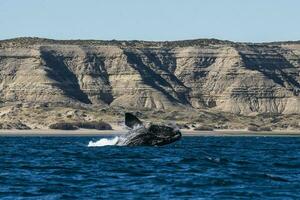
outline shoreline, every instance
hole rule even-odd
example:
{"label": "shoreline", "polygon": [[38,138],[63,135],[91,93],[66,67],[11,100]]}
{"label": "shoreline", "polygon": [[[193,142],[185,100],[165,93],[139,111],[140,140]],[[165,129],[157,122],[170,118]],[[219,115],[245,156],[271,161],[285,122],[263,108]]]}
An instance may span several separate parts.
{"label": "shoreline", "polygon": [[[128,130],[124,129],[110,130],[98,130],[90,129],[68,130],[64,130],[42,129],[20,130],[11,129],[13,130],[0,130],[0,137],[3,136],[105,136],[120,135],[125,134]],[[185,129],[187,130],[181,130],[183,136],[296,136],[300,136],[300,130],[281,130],[254,132],[242,129],[243,130],[234,130],[226,129],[222,130],[206,131],[197,131],[191,130]]]}

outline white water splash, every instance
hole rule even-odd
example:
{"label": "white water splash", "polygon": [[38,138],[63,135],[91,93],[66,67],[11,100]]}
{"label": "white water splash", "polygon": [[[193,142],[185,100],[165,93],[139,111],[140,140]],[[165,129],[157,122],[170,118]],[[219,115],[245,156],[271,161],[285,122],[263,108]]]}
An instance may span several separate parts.
{"label": "white water splash", "polygon": [[118,143],[119,137],[117,136],[115,137],[110,139],[106,138],[103,138],[95,142],[91,141],[89,142],[88,147],[96,147],[109,146],[116,145],[117,141]]}
{"label": "white water splash", "polygon": [[140,131],[138,130],[144,129],[146,128],[142,125],[136,125],[131,129],[128,130],[130,131],[126,134],[121,136],[117,136],[113,138],[103,138],[95,142],[94,141],[90,141],[88,145],[88,147],[96,147],[111,146],[115,145],[122,146],[126,146],[128,142],[132,137],[133,139],[136,135],[140,134]]}

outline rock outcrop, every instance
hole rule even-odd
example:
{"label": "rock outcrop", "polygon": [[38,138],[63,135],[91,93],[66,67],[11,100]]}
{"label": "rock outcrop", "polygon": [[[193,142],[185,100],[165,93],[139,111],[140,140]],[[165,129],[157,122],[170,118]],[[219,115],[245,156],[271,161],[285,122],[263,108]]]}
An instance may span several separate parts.
{"label": "rock outcrop", "polygon": [[260,113],[300,114],[300,42],[263,43],[261,44],[235,43],[227,41],[211,40],[197,40],[166,42],[121,41],[62,41],[34,38],[20,38],[0,41],[0,104],[23,103],[76,103],[88,106],[135,108],[161,110],[202,109],[248,115],[254,115]]}

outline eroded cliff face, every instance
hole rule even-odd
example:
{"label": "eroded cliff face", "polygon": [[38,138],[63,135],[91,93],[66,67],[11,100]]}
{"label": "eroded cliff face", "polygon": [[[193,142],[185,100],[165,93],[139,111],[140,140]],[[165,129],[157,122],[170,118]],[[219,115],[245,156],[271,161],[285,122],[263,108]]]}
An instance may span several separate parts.
{"label": "eroded cliff face", "polygon": [[0,103],[28,102],[35,103],[65,103],[72,102],[94,106],[94,105],[106,107],[111,106],[132,107],[144,109],[169,110],[188,108],[193,109],[208,109],[214,111],[223,111],[246,115],[261,113],[276,113],[287,114],[300,113],[300,42],[265,44],[249,44],[210,40],[182,42],[117,42],[59,41],[25,38],[4,41],[0,41]]}

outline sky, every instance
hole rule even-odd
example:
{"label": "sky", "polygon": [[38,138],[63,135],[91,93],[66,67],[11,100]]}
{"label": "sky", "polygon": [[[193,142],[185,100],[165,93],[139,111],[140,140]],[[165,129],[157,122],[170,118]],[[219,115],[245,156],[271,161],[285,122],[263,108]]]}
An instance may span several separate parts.
{"label": "sky", "polygon": [[0,39],[6,39],[25,36],[58,39],[89,39],[110,40],[114,39],[121,40],[143,40],[156,41],[194,39],[203,38],[212,38],[243,42],[262,42],[296,40],[300,40],[300,0],[0,0]]}

